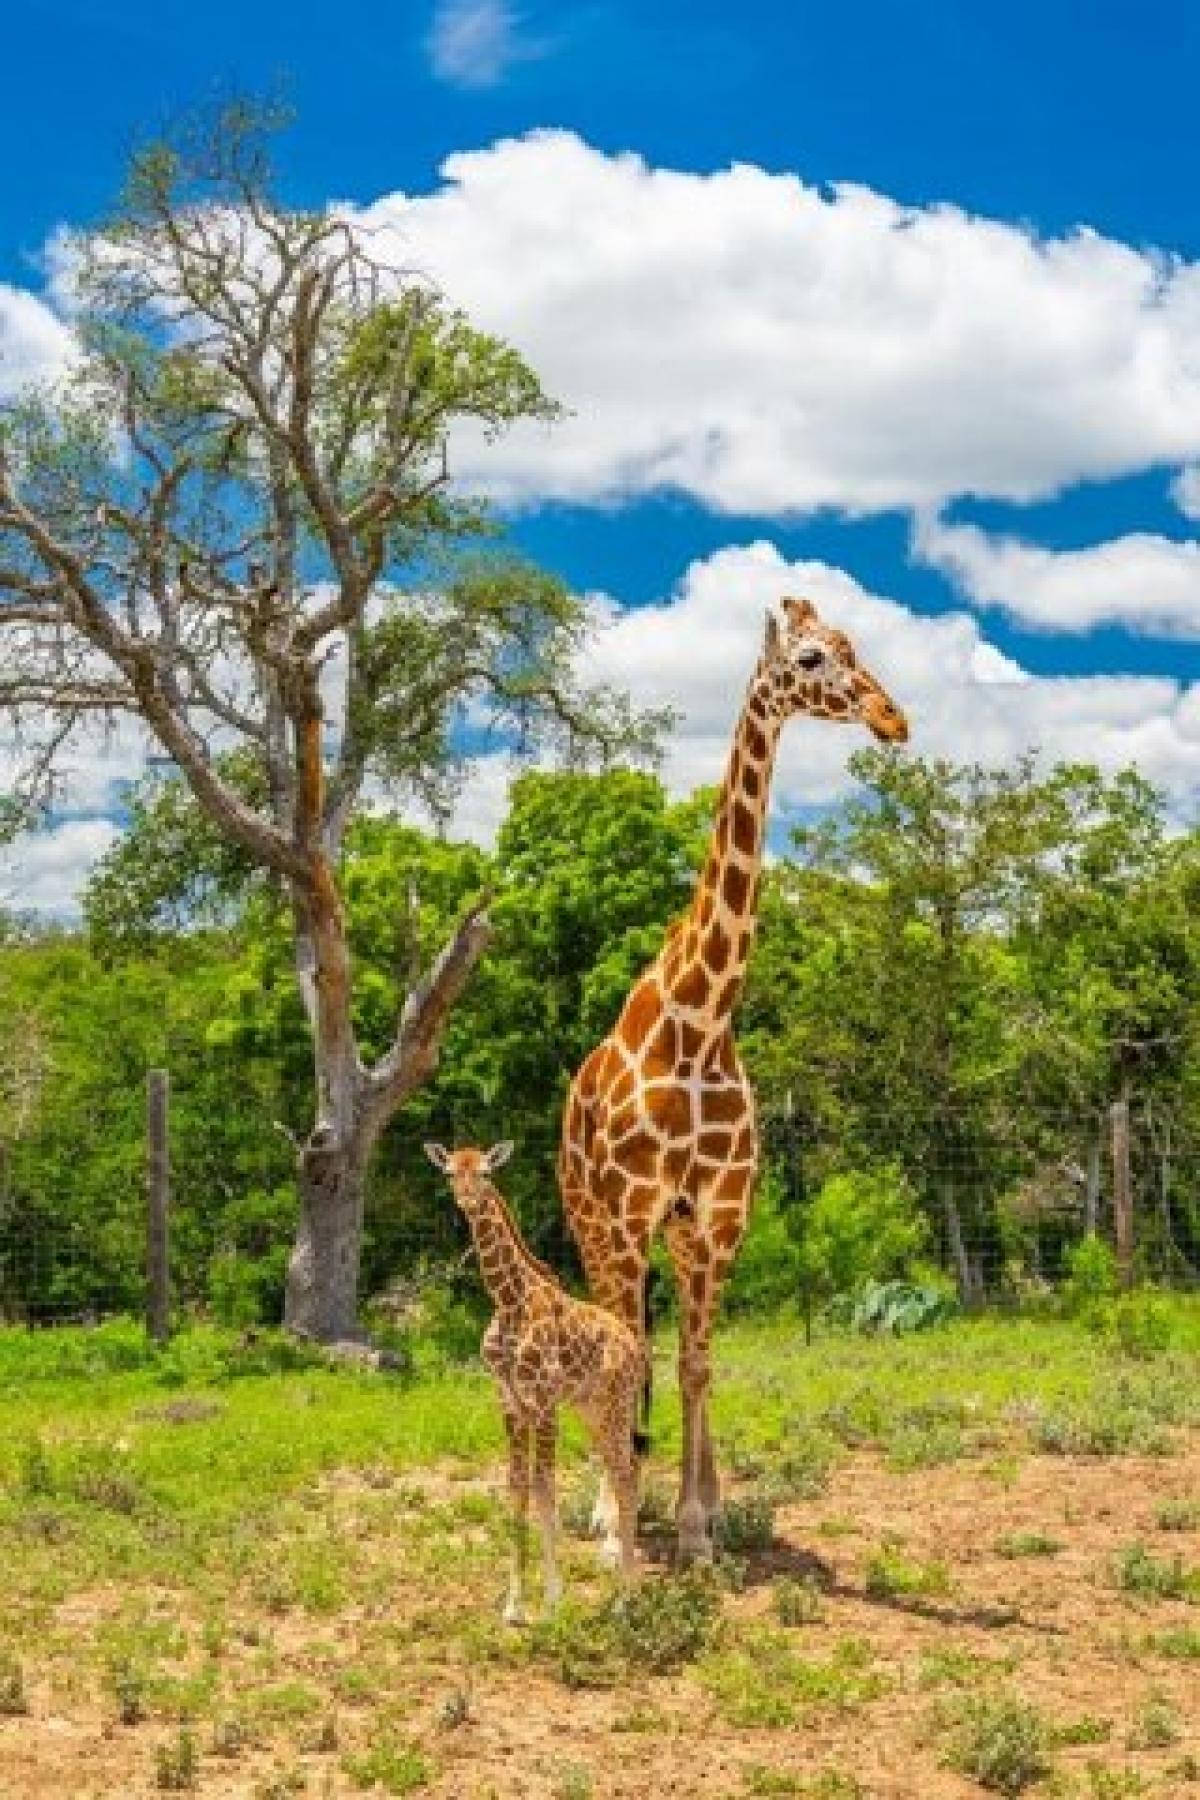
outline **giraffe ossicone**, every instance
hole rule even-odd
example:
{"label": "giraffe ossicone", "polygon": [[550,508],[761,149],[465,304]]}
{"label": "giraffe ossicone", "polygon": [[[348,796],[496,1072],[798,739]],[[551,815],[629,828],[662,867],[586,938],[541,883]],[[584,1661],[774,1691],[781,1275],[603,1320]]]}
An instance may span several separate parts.
{"label": "giraffe ossicone", "polygon": [[531,1253],[491,1175],[508,1160],[514,1147],[507,1141],[487,1151],[470,1147],[449,1151],[437,1144],[425,1144],[426,1155],[446,1176],[471,1230],[484,1284],[496,1310],[483,1339],[482,1354],[499,1387],[509,1451],[509,1491],[513,1509],[513,1553],[504,1619],[518,1625],[526,1617],[526,1554],[531,1493],[543,1537],[543,1604],[551,1611],[561,1595],[556,1549],[555,1459],[558,1406],[569,1403],[584,1417],[614,1499],[603,1555],[626,1583],[634,1579],[638,1476],[635,1436],[644,1365],[643,1348],[638,1336],[608,1310],[569,1295],[548,1268]]}
{"label": "giraffe ossicone", "polygon": [[824,622],[812,600],[787,596],[767,617],[763,646],[739,715],[705,862],[688,912],[669,928],[661,951],[631,989],[614,1028],[587,1058],[573,1079],[564,1114],[558,1169],[565,1214],[582,1256],[592,1296],[644,1335],[644,1294],[651,1240],[663,1232],[681,1296],[680,1372],[684,1430],[678,1529],[681,1555],[709,1555],[719,1491],[708,1416],[711,1332],[719,1295],[745,1231],[759,1163],[755,1103],[734,1044],[732,1022],[753,941],[771,783],[781,730],[795,716],[866,726],[882,743],[906,742],[908,722],[875,676],[861,663],[848,634]]}

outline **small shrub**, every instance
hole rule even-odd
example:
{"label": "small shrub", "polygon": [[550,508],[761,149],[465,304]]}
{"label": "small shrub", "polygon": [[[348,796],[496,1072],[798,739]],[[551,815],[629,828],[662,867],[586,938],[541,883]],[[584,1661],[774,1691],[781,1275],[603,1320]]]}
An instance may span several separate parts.
{"label": "small shrub", "polygon": [[645,1581],[624,1596],[597,1606],[566,1605],[551,1619],[538,1624],[532,1636],[533,1648],[550,1656],[564,1685],[572,1687],[609,1687],[634,1670],[667,1674],[698,1658],[710,1647],[720,1622],[721,1598],[717,1576],[712,1570],[697,1568],[670,1579]]}
{"label": "small shrub", "polygon": [[173,1744],[159,1745],[156,1752],[156,1785],[160,1790],[180,1792],[193,1791],[199,1783],[199,1755],[193,1733],[186,1727],[181,1727]]}
{"label": "small shrub", "polygon": [[788,1627],[797,1627],[818,1622],[823,1614],[822,1596],[816,1582],[810,1579],[796,1579],[784,1577],[776,1581],[773,1588],[772,1601],[774,1613],[781,1624]]}
{"label": "small shrub", "polygon": [[1153,1693],[1146,1697],[1127,1736],[1126,1747],[1131,1750],[1153,1750],[1171,1747],[1180,1740],[1181,1729],[1176,1711],[1170,1700],[1161,1694]]}
{"label": "small shrub", "polygon": [[955,1315],[959,1309],[957,1299],[945,1289],[898,1280],[887,1282],[869,1282],[858,1294],[850,1320],[853,1329],[868,1335],[896,1335],[928,1329]]}
{"label": "small shrub", "polygon": [[786,1634],[763,1628],[747,1631],[736,1643],[708,1660],[701,1673],[705,1685],[712,1691],[728,1723],[740,1728],[778,1728],[793,1725],[808,1708],[850,1709],[870,1702],[885,1690],[884,1678],[872,1668],[870,1647],[855,1639],[841,1640],[827,1658],[809,1660],[797,1655]]}
{"label": "small shrub", "polygon": [[595,1790],[590,1773],[584,1766],[572,1765],[564,1770],[554,1782],[552,1792],[555,1800],[590,1800]]}
{"label": "small shrub", "polygon": [[896,1598],[937,1596],[949,1593],[951,1586],[948,1568],[939,1560],[924,1563],[908,1559],[894,1546],[888,1545],[873,1553],[867,1563],[864,1576],[864,1586],[867,1594],[875,1598]]}
{"label": "small shrub", "polygon": [[1160,1506],[1156,1515],[1156,1523],[1160,1530],[1187,1532],[1200,1529],[1200,1501],[1186,1500],[1173,1500],[1165,1502]]}
{"label": "small shrub", "polygon": [[769,1549],[774,1540],[774,1506],[766,1494],[755,1493],[742,1498],[732,1498],[725,1502],[717,1519],[714,1533],[717,1546],[724,1551],[735,1553]]}
{"label": "small shrub", "polygon": [[18,1483],[21,1494],[27,1498],[47,1498],[53,1496],[57,1490],[53,1465],[46,1447],[39,1438],[33,1438],[21,1445],[18,1455]]}
{"label": "small shrub", "polygon": [[0,1717],[14,1717],[26,1715],[30,1709],[22,1666],[12,1654],[6,1651],[0,1651]]}
{"label": "small shrub", "polygon": [[997,1555],[1012,1560],[1025,1558],[1054,1556],[1064,1548],[1061,1542],[1043,1533],[1037,1532],[1014,1532],[1001,1537],[996,1541],[995,1548]]}
{"label": "small shrub", "polygon": [[1146,1648],[1155,1654],[1179,1661],[1200,1661],[1200,1631],[1190,1627],[1183,1627],[1154,1634],[1146,1641]]}
{"label": "small shrub", "polygon": [[1132,1800],[1146,1792],[1145,1782],[1137,1770],[1107,1768],[1095,1763],[1089,1765],[1087,1773],[1089,1792],[1093,1800]]}
{"label": "small shrub", "polygon": [[923,1688],[935,1688],[943,1686],[962,1688],[977,1686],[992,1680],[998,1673],[1010,1670],[1013,1664],[1010,1659],[992,1659],[953,1645],[942,1648],[927,1650],[921,1654],[918,1675],[918,1685]]}
{"label": "small shrub", "polygon": [[1047,1773],[1050,1733],[1040,1714],[1029,1704],[1013,1696],[980,1696],[965,1698],[958,1709],[948,1756],[950,1765],[988,1790],[1009,1796],[1017,1796]]}
{"label": "small shrub", "polygon": [[1107,1742],[1112,1734],[1111,1722],[1084,1714],[1078,1719],[1056,1725],[1053,1730],[1053,1742],[1061,1747],[1075,1747]]}
{"label": "small shrub", "polygon": [[1084,1238],[1069,1250],[1065,1259],[1067,1278],[1062,1291],[1065,1308],[1075,1316],[1086,1317],[1118,1293],[1119,1285],[1118,1271],[1114,1251],[1103,1239],[1093,1234]]}
{"label": "small shrub", "polygon": [[392,1736],[385,1735],[378,1738],[369,1750],[358,1756],[347,1757],[343,1763],[344,1770],[356,1787],[363,1789],[381,1788],[387,1795],[404,1796],[426,1786],[430,1778],[430,1769],[425,1759],[414,1746],[398,1743]]}
{"label": "small shrub", "polygon": [[1140,1544],[1135,1544],[1122,1551],[1113,1565],[1114,1580],[1121,1591],[1148,1599],[1191,1598],[1200,1593],[1200,1585],[1195,1574],[1187,1571],[1180,1556],[1164,1559],[1155,1557]]}
{"label": "small shrub", "polygon": [[771,1800],[776,1797],[800,1796],[805,1790],[800,1778],[788,1771],[775,1770],[762,1766],[753,1766],[744,1772],[745,1793],[757,1800]]}
{"label": "small shrub", "polygon": [[1152,1360],[1169,1349],[1174,1337],[1174,1326],[1170,1310],[1159,1296],[1148,1293],[1140,1293],[1123,1297],[1112,1310],[1111,1323],[1115,1342],[1124,1354],[1135,1359]]}
{"label": "small shrub", "polygon": [[834,1449],[827,1438],[806,1431],[800,1443],[769,1464],[763,1484],[763,1490],[777,1506],[818,1497],[828,1488]]}
{"label": "small shrub", "polygon": [[109,1665],[108,1681],[116,1702],[120,1724],[131,1726],[141,1723],[147,1717],[149,1680],[147,1673],[141,1665],[129,1657],[120,1657]]}

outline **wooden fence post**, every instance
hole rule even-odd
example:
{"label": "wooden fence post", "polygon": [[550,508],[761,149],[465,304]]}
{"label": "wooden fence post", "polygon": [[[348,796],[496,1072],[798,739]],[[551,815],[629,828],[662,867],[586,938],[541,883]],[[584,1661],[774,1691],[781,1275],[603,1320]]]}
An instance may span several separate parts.
{"label": "wooden fence post", "polygon": [[1113,1103],[1110,1114],[1113,1168],[1113,1197],[1116,1255],[1121,1288],[1127,1290],[1133,1285],[1134,1234],[1130,1142],[1130,1111],[1128,1098]]}
{"label": "wooden fence post", "polygon": [[146,1328],[149,1336],[157,1343],[164,1343],[169,1335],[169,1310],[170,1304],[168,1220],[170,1187],[169,1136],[169,1078],[167,1070],[150,1070],[147,1079],[147,1263]]}

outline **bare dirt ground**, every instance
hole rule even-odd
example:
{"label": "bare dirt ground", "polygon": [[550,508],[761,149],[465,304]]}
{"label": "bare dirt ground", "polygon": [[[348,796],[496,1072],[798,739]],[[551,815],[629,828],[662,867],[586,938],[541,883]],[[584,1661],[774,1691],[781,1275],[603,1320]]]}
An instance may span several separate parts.
{"label": "bare dirt ground", "polygon": [[[980,1783],[947,1767],[944,1709],[965,1694],[1002,1691],[1032,1703],[1059,1732],[1041,1788],[1047,1794],[1200,1794],[1200,1662],[1177,1647],[1200,1629],[1200,1605],[1185,1598],[1125,1591],[1112,1574],[1118,1558],[1136,1543],[1161,1562],[1197,1563],[1200,1533],[1162,1527],[1163,1504],[1200,1500],[1200,1442],[1169,1458],[975,1460],[899,1474],[865,1452],[846,1458],[819,1499],[779,1510],[773,1547],[745,1557],[739,1588],[724,1597],[725,1636],[705,1666],[597,1690],[565,1687],[547,1662],[491,1655],[486,1630],[476,1651],[447,1622],[489,1618],[495,1595],[471,1575],[456,1580],[453,1555],[435,1583],[398,1580],[393,1594],[318,1618],[302,1612],[241,1621],[226,1670],[270,1668],[285,1714],[288,1682],[320,1690],[338,1670],[337,1723],[276,1721],[253,1741],[216,1747],[207,1717],[194,1728],[200,1758],[194,1776],[169,1766],[179,1729],[154,1716],[126,1725],[59,1654],[48,1677],[29,1681],[29,1714],[0,1718],[0,1793],[4,1800],[83,1800],[187,1790],[218,1798],[418,1791],[457,1800],[633,1800],[662,1795],[727,1800],[758,1794],[866,1795],[878,1800],[939,1800],[981,1793]],[[870,1691],[805,1702],[788,1724],[744,1724],[711,1674],[758,1625],[784,1637],[799,1658],[827,1663],[849,1639],[876,1679]],[[129,1598],[101,1588],[59,1605],[47,1641],[84,1644]],[[359,1714],[369,1686],[374,1736],[389,1703],[416,1760],[347,1765],[366,1739]],[[787,1628],[775,1616],[781,1579],[819,1585],[820,1618]],[[358,1515],[382,1496],[349,1483],[339,1499],[348,1540],[371,1529]],[[869,1575],[882,1545],[918,1575],[909,1583]],[[147,1614],[169,1625],[189,1603],[169,1594],[143,1596]],[[380,1694],[379,1634],[389,1632],[395,1659]],[[368,1672],[362,1694],[344,1674],[358,1662]],[[462,1491],[464,1484],[430,1480],[430,1492]],[[645,1580],[662,1580],[660,1565],[647,1555]],[[474,1527],[462,1526],[464,1571]],[[756,1679],[770,1688],[769,1661]]]}

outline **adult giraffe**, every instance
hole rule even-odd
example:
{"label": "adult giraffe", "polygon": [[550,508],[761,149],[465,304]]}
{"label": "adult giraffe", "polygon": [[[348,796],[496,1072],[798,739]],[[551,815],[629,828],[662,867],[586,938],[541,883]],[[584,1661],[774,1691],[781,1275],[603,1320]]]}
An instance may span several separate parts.
{"label": "adult giraffe", "polygon": [[772,770],[782,726],[794,715],[865,724],[883,742],[904,742],[908,723],[874,677],[861,665],[846,634],[823,623],[809,600],[784,598],[782,622],[769,612],[764,644],[739,717],[704,867],[689,912],[669,928],[662,950],[634,986],[611,1033],[580,1067],[567,1098],[559,1158],[559,1178],[566,1216],[580,1250],[592,1296],[643,1334],[645,1285],[651,1240],[664,1230],[682,1304],[679,1378],[685,1419],[677,1539],[681,1556],[707,1555],[719,1493],[708,1420],[711,1332],[719,1294],[745,1231],[759,1161],[754,1100],[734,1046],[732,1020],[752,943]]}

